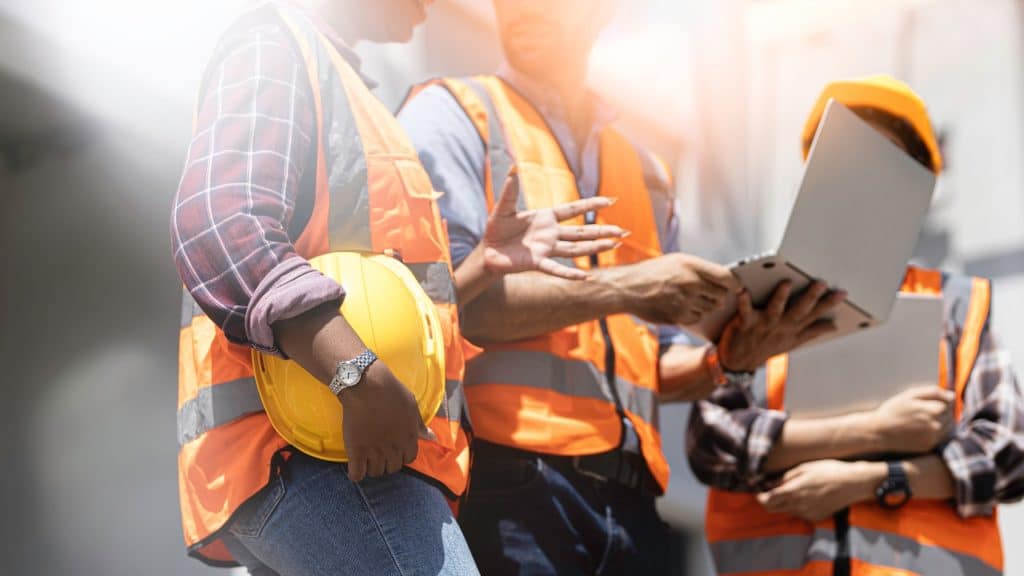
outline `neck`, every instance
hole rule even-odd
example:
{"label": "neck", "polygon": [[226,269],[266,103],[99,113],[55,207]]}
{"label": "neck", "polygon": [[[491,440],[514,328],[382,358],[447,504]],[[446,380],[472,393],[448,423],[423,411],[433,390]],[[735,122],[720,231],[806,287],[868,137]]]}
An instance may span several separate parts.
{"label": "neck", "polygon": [[348,47],[353,47],[364,39],[363,28],[359,15],[364,9],[360,0],[298,0],[301,4],[305,5],[326,22]]}
{"label": "neck", "polygon": [[558,93],[561,102],[565,108],[564,113],[578,143],[584,141],[589,132],[591,120],[590,113],[590,106],[586,84],[586,70],[582,67],[566,67],[561,73],[545,82]]}

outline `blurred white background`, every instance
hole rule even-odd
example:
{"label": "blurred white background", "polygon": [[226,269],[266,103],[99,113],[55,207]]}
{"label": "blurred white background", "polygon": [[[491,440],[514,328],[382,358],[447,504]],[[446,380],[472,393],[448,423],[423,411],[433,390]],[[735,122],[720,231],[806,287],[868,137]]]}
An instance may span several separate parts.
{"label": "blurred white background", "polygon": [[[180,287],[170,259],[168,217],[189,137],[192,103],[206,57],[241,0],[133,2],[126,0],[5,0],[0,6],[0,190],[8,204],[0,213],[4,271],[0,349],[9,372],[0,414],[4,429],[0,574],[187,575],[214,573],[184,556],[178,516],[175,456],[176,337]],[[674,161],[682,201],[685,247],[721,262],[772,245],[782,230],[800,172],[799,133],[806,113],[824,82],[837,77],[884,72],[906,80],[924,96],[942,136],[948,167],[918,249],[918,261],[992,277],[995,281],[995,324],[1018,360],[1024,361],[1024,121],[1024,2],[1017,0],[629,0],[595,51],[591,83],[622,111],[627,128]],[[489,72],[500,60],[488,0],[437,0],[428,23],[409,46],[361,46],[368,73],[381,81],[380,96],[394,107],[410,84],[435,75]],[[664,439],[676,473],[662,511],[684,537],[683,562],[689,574],[710,574],[701,535],[704,493],[693,480],[682,457],[686,407],[663,409]],[[1024,506],[1001,509],[1009,574],[1024,573],[1024,551],[1012,546],[1024,526]]]}

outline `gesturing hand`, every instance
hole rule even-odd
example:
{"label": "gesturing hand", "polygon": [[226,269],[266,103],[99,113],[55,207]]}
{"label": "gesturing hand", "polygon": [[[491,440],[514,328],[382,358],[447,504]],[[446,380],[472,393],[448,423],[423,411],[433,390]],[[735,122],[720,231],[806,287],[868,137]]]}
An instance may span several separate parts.
{"label": "gesturing hand", "polygon": [[342,391],[339,396],[344,407],[343,433],[349,458],[348,467],[349,478],[356,483],[366,476],[376,477],[397,472],[406,464],[411,463],[417,456],[419,439],[436,440],[436,436],[423,423],[414,396],[391,372],[381,359],[367,369],[362,383]]}
{"label": "gesturing hand", "polygon": [[834,322],[823,318],[846,298],[843,291],[829,292],[826,284],[818,282],[813,285],[787,309],[787,304],[793,287],[788,281],[780,283],[764,310],[754,309],[749,292],[743,292],[737,300],[737,313],[724,330],[718,343],[723,367],[731,371],[744,372],[753,371],[773,356],[790,351],[809,341],[836,329]]}
{"label": "gesturing hand", "polygon": [[484,248],[484,265],[487,270],[504,274],[537,270],[551,275],[574,280],[582,280],[588,277],[586,271],[569,267],[557,262],[554,258],[585,256],[615,248],[628,233],[619,227],[611,225],[594,225],[562,226],[560,222],[612,205],[615,200],[603,196],[575,201],[550,208],[519,211],[517,205],[520,193],[517,175],[511,174],[506,181],[502,193],[489,217],[482,243]]}

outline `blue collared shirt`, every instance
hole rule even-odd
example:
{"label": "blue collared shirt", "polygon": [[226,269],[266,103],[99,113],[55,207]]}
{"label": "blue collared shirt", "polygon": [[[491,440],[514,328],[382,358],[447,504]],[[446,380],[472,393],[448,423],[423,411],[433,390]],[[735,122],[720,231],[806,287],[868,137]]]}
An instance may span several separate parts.
{"label": "blue collared shirt", "polygon": [[[486,149],[475,127],[451,93],[439,86],[431,86],[409,101],[398,116],[417,151],[435,189],[442,194],[438,201],[442,216],[447,222],[453,263],[458,266],[483,238],[488,215],[485,194]],[[592,125],[581,147],[574,138],[565,112],[566,108],[557,92],[539,85],[505,64],[497,74],[529,100],[546,120],[569,162],[582,198],[593,197],[598,193],[600,163],[599,134],[617,118],[615,112],[594,94],[590,98]],[[656,169],[645,175],[662,250],[666,253],[679,251],[677,205],[669,176],[658,162],[645,162]],[[673,344],[693,344],[693,338],[674,326],[660,326],[659,340],[663,348]],[[650,154],[641,148],[641,154]]]}

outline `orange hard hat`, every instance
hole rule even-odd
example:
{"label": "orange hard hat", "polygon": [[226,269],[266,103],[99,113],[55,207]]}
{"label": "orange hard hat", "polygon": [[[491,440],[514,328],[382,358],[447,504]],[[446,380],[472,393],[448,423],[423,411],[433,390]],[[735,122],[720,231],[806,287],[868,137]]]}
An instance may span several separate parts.
{"label": "orange hard hat", "polygon": [[834,99],[845,106],[853,108],[860,107],[876,109],[890,114],[907,122],[913,128],[924,143],[930,155],[931,164],[937,174],[942,171],[943,163],[937,140],[924,102],[918,94],[906,84],[887,75],[876,75],[831,82],[824,88],[806,122],[802,137],[803,157],[807,158],[820,121],[829,100]]}

